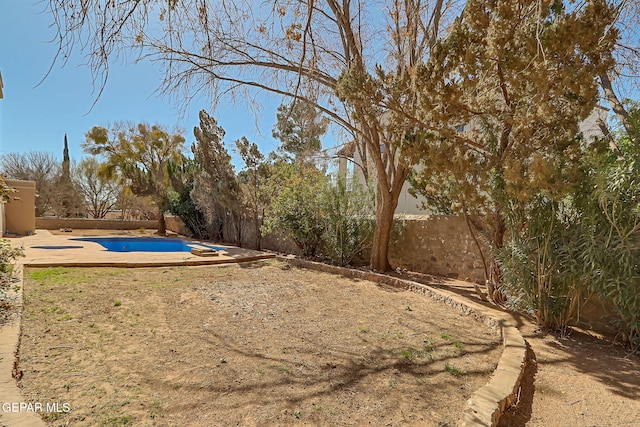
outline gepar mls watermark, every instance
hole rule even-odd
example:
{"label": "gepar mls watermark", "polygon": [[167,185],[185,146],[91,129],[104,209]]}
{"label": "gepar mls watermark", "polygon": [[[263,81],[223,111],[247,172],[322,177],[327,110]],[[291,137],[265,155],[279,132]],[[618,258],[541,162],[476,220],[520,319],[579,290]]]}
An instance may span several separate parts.
{"label": "gepar mls watermark", "polygon": [[27,412],[40,413],[67,413],[71,411],[71,405],[67,402],[2,402],[0,406],[0,410],[5,413],[23,413]]}

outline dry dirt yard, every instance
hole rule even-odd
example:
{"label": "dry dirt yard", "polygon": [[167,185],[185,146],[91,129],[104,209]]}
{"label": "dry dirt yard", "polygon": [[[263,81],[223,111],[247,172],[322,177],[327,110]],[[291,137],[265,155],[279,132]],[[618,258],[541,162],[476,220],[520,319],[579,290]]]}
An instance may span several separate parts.
{"label": "dry dirt yard", "polygon": [[483,325],[449,307],[410,292],[318,272],[292,268],[276,261],[224,266],[129,269],[91,269],[69,268],[31,269],[25,270],[23,328],[19,355],[24,399],[34,402],[68,402],[72,411],[45,417],[51,426],[204,426],[313,425],[340,426],[384,425],[455,426],[470,394],[487,382],[503,350],[497,337]]}

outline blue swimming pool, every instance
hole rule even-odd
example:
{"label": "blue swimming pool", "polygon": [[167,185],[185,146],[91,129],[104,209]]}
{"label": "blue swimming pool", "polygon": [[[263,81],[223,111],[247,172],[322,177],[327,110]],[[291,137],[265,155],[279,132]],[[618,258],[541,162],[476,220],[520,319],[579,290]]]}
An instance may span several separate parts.
{"label": "blue swimming pool", "polygon": [[98,243],[109,251],[120,252],[132,252],[136,251],[145,252],[190,252],[192,248],[204,248],[218,250],[222,250],[225,248],[196,242],[191,242],[176,238],[135,237],[87,237],[85,238],[74,238],[70,240]]}

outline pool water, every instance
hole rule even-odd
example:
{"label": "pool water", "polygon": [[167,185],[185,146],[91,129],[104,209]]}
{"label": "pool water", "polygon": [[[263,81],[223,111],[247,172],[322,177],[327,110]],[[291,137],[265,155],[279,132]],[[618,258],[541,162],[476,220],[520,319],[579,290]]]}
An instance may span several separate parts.
{"label": "pool water", "polygon": [[136,251],[143,252],[190,252],[192,248],[204,248],[216,250],[223,250],[224,248],[196,242],[191,242],[176,238],[135,237],[87,237],[85,238],[76,238],[70,239],[76,241],[84,241],[98,243],[109,251],[118,252],[132,252]]}

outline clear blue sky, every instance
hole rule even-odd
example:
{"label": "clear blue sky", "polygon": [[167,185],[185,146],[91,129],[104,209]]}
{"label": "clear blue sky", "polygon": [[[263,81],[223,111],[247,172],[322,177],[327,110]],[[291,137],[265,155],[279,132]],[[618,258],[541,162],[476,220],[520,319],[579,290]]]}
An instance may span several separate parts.
{"label": "clear blue sky", "polygon": [[[155,65],[148,63],[132,65],[120,63],[112,64],[108,84],[96,105],[91,109],[96,96],[90,70],[81,55],[77,54],[64,65],[56,64],[47,78],[39,85],[51,65],[57,50],[55,44],[49,42],[54,34],[51,16],[43,11],[45,5],[35,0],[0,0],[0,69],[4,83],[4,99],[0,99],[0,154],[11,152],[46,151],[62,157],[64,134],[68,135],[71,160],[78,160],[85,156],[80,145],[85,141],[84,134],[94,126],[108,126],[117,121],[145,122],[159,124],[168,129],[180,128],[187,140],[187,153],[193,139],[193,127],[198,125],[198,110],[204,109],[210,112],[207,100],[193,101],[185,114],[181,115],[179,107],[169,99],[159,97],[153,93],[160,83],[162,75]],[[265,106],[259,131],[255,124],[255,117],[240,106],[235,109],[225,109],[212,114],[226,131],[225,141],[229,150],[235,140],[243,136],[258,144],[263,152],[270,152],[278,146],[270,134],[275,121],[275,108],[281,101],[275,98],[270,106]]]}

